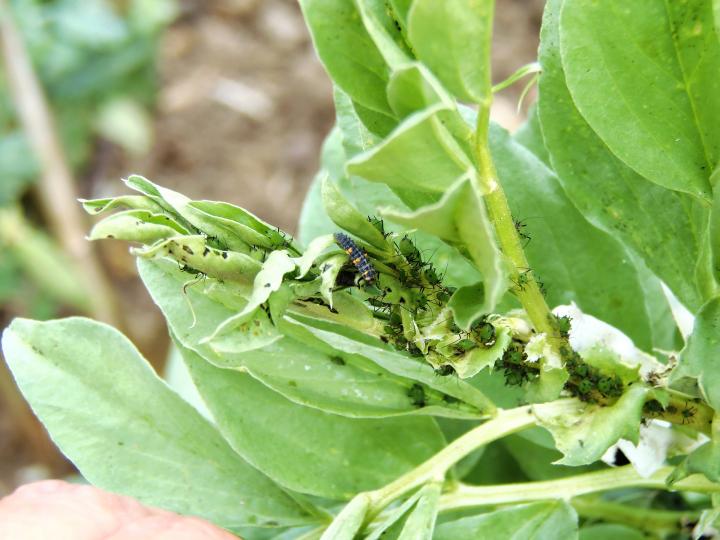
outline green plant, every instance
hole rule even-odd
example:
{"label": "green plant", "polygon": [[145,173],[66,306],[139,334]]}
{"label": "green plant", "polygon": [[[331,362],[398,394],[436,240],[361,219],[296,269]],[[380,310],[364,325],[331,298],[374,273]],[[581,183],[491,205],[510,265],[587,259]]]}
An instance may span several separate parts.
{"label": "green plant", "polygon": [[[715,361],[720,347],[717,204],[713,192],[720,152],[717,15],[708,2],[549,0],[545,13],[540,51],[539,106],[514,137],[488,121],[493,92],[489,65],[493,3],[489,0],[301,0],[317,51],[335,84],[337,125],[323,146],[323,168],[305,203],[299,242],[230,203],[192,200],[133,175],[126,183],[140,194],[84,203],[91,214],[123,208],[99,223],[89,236],[134,241],[141,277],[164,315],[201,399],[196,410],[159,380],[128,341],[111,328],[82,318],[42,323],[17,319],[3,335],[3,348],[21,389],[56,441],[91,482],[172,510],[204,516],[249,538],[642,538],[687,538],[710,532],[718,514],[720,440],[714,414],[720,407]],[[351,263],[333,233],[349,233],[376,272],[368,272],[363,256]],[[654,460],[643,456],[642,448],[660,444]],[[691,330],[683,322],[686,308],[695,316]]]}

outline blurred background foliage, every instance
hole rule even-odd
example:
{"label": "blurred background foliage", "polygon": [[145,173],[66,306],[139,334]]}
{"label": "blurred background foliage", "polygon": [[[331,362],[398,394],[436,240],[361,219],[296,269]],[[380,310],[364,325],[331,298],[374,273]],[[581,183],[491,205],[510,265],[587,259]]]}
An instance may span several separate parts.
{"label": "blurred background foliage", "polygon": [[[150,109],[155,101],[158,87],[156,55],[160,34],[178,13],[174,0],[132,0],[128,2],[112,2],[108,0],[64,0],[53,2],[34,0],[16,0],[10,4],[14,18],[54,115],[58,133],[69,164],[74,171],[81,171],[91,159],[96,137],[100,135],[132,154],[140,155],[148,151],[152,142]],[[0,224],[0,244],[4,253],[0,263],[0,304],[12,306],[11,312],[38,318],[46,318],[57,314],[61,306],[83,310],[88,306],[82,285],[68,269],[68,260],[49,236],[38,227],[43,221],[26,195],[40,173],[39,166],[16,113],[5,72],[0,72]]]}
{"label": "blurred background foliage", "polygon": [[[306,191],[317,170],[321,144],[334,122],[332,87],[316,57],[296,0],[0,0],[9,6],[46,98],[80,198],[108,197],[126,191],[120,179],[136,172],[196,199],[224,200],[241,206],[293,234]],[[0,329],[16,316],[43,319],[90,312],[87,288],[61,244],[40,202],[41,165],[26,136],[8,82],[8,69],[0,62]],[[0,497],[26,481],[72,473],[72,467],[58,454],[16,390],[4,362],[0,360]],[[124,244],[103,243],[99,255],[121,308],[126,333],[157,368],[164,364],[169,340],[163,319],[136,277],[135,265]],[[495,80],[504,80],[518,67],[535,59],[543,0],[498,0],[493,64]],[[497,96],[494,119],[509,128],[517,127],[524,117],[515,110],[521,84]],[[63,211],[80,211],[79,204]]]}

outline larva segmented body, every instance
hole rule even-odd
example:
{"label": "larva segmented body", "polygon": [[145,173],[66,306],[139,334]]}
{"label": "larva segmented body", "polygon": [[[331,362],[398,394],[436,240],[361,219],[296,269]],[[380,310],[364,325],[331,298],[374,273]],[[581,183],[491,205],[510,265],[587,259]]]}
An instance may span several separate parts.
{"label": "larva segmented body", "polygon": [[368,260],[365,254],[355,243],[350,237],[343,233],[335,233],[334,236],[336,242],[348,255],[352,263],[360,273],[365,282],[372,283],[377,279],[377,272]]}

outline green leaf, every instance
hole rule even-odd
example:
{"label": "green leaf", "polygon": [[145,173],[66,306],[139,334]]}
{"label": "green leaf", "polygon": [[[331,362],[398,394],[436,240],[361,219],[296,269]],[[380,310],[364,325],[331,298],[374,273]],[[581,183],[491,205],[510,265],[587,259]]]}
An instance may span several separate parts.
{"label": "green leaf", "polygon": [[191,236],[177,236],[145,248],[137,248],[130,250],[140,258],[152,259],[154,258],[169,257],[195,273],[199,272],[207,276],[240,284],[249,284],[263,267],[258,261],[243,253],[220,250],[209,246],[207,238],[201,234]]}
{"label": "green leaf", "polygon": [[354,540],[356,534],[361,528],[370,505],[369,497],[366,494],[362,493],[352,499],[342,510],[336,517],[320,538],[320,540]]}
{"label": "green leaf", "polygon": [[316,177],[310,187],[306,195],[301,212],[298,227],[298,238],[302,244],[307,245],[315,238],[324,234],[331,233],[337,229],[334,224],[327,215],[323,207],[321,193],[321,186],[322,178],[328,173],[321,171]]}
{"label": "green leaf", "polygon": [[476,103],[483,102],[490,97],[490,67],[489,62],[493,15],[493,2],[489,0],[445,0],[441,3],[434,0],[414,0],[408,15],[408,32],[409,38],[418,58],[433,71],[446,87],[460,100]]}
{"label": "green leaf", "polygon": [[16,319],[3,335],[3,352],[21,390],[60,448],[78,467],[84,477],[97,486],[134,497],[144,503],[180,513],[200,516],[226,527],[259,524],[300,524],[311,520],[287,494],[234,453],[211,424],[167,387],[128,340],[112,328],[86,319],[72,318],[45,323]]}
{"label": "green leaf", "polygon": [[446,190],[460,178],[476,174],[472,163],[456,140],[444,125],[438,113],[449,110],[442,105],[437,105],[409,116],[381,143],[364,153],[356,156],[347,163],[347,173],[360,176],[370,181],[384,183],[394,189],[407,190],[411,189],[433,193],[440,193]]}
{"label": "green leaf", "polygon": [[602,462],[586,466],[570,466],[560,465],[556,463],[563,455],[554,448],[549,448],[535,443],[520,435],[512,435],[501,440],[504,446],[516,461],[518,466],[530,480],[538,481],[562,478],[599,470],[606,467]]}
{"label": "green leaf", "polygon": [[573,466],[590,464],[599,459],[607,449],[621,438],[637,443],[642,410],[648,389],[636,385],[632,387],[612,406],[604,406],[588,404],[576,400],[571,402],[559,401],[536,405],[532,409],[540,425],[550,431],[558,449],[564,454],[563,458],[554,463]]}
{"label": "green leaf", "polygon": [[443,447],[444,440],[438,427],[431,418],[413,417],[381,419],[352,419],[297,405],[271,390],[245,373],[215,367],[193,352],[184,349],[184,357],[198,390],[211,411],[218,427],[236,451],[256,467],[286,487],[301,492],[334,499],[348,499],[358,492],[377,488],[393,480],[422,462]]}
{"label": "green leaf", "polygon": [[464,404],[443,402],[442,396],[428,400],[427,408],[418,409],[408,395],[409,388],[415,383],[414,379],[395,375],[364,358],[331,348],[311,336],[302,340],[282,336],[274,326],[256,325],[252,320],[246,328],[238,327],[224,337],[236,352],[219,353],[203,340],[222,322],[238,311],[233,302],[234,291],[227,286],[207,279],[201,287],[188,287],[183,295],[184,275],[169,261],[138,261],[140,275],[153,298],[165,316],[172,331],[183,346],[193,350],[218,367],[246,371],[266,385],[296,403],[351,417],[377,417],[407,414],[440,414],[445,416],[478,417],[483,412]]}
{"label": "green leaf", "polygon": [[189,231],[202,231],[207,237],[212,237],[231,249],[246,253],[250,247],[278,248],[286,245],[295,250],[292,240],[287,238],[280,230],[272,227],[244,209],[228,203],[209,201],[193,201],[179,193],[155,184],[138,175],[132,175],[126,181],[128,186],[143,193],[169,213]]}
{"label": "green leaf", "polygon": [[[486,212],[484,202],[478,199],[476,192],[468,178],[464,178],[457,181],[442,197],[436,204],[421,208],[411,213],[403,213],[388,209],[380,210],[383,216],[406,227],[420,229],[450,243],[457,245],[468,252],[477,269],[482,273],[484,295],[476,300],[474,313],[467,313],[463,310],[463,320],[466,329],[479,317],[492,311],[507,289],[507,270],[505,260],[496,242],[494,231]],[[468,304],[457,299],[452,306],[459,309],[460,304]]]}
{"label": "green leaf", "polygon": [[720,297],[716,297],[705,304],[696,315],[692,333],[680,355],[679,362],[671,374],[670,379],[671,383],[676,382],[686,377],[696,378],[706,400],[716,411],[720,409],[720,373],[717,368],[717,359],[720,352]]}
{"label": "green leaf", "polygon": [[644,301],[645,293],[635,268],[622,245],[615,239],[591,225],[574,206],[563,190],[556,175],[528,150],[511,139],[502,128],[491,126],[490,144],[500,180],[505,191],[520,234],[526,236],[525,251],[534,275],[546,286],[548,305],[553,306],[575,303],[584,311],[619,328],[632,337],[636,344],[645,350],[652,350],[652,330]]}
{"label": "green leaf", "polygon": [[[342,156],[338,161],[342,162],[338,168],[329,166],[328,159],[330,155],[327,151],[327,146],[323,150],[323,166],[327,169],[332,179],[336,180],[344,175],[344,164],[346,157],[352,157],[378,144],[386,134],[396,127],[397,122],[389,117],[385,117],[385,120],[381,120],[384,126],[380,129],[366,117],[360,118],[357,106],[348,95],[336,86],[334,90],[334,100],[336,112],[336,129],[341,143],[338,149]],[[335,134],[331,133],[326,140],[325,145],[331,145],[331,137]]]}
{"label": "green leaf", "polygon": [[146,210],[152,213],[158,213],[162,211],[163,207],[156,203],[153,199],[140,195],[127,195],[110,198],[94,199],[89,200],[83,199],[78,199],[82,204],[85,211],[90,214],[99,214],[113,209],[122,208],[141,210]]}
{"label": "green leaf", "polygon": [[366,540],[384,540],[389,537],[390,538],[397,537],[401,531],[408,513],[415,505],[423,491],[421,488],[412,495],[401,504],[393,508],[388,512],[386,517],[368,534]]}
{"label": "green leaf", "polygon": [[666,482],[670,485],[692,474],[703,474],[706,478],[712,482],[720,482],[720,445],[717,440],[710,440],[694,450],[675,468]]}
{"label": "green leaf", "polygon": [[432,540],[439,506],[439,500],[441,492],[441,485],[437,483],[432,483],[422,487],[419,499],[408,516],[406,521],[399,536],[399,540]]}
{"label": "green leaf", "polygon": [[293,315],[293,319],[305,329],[338,351],[361,355],[393,374],[415,380],[429,387],[454,397],[478,409],[481,414],[490,414],[494,409],[494,405],[483,393],[464,381],[451,377],[444,377],[438,376],[427,362],[413,359],[402,353],[389,349],[381,342],[351,328],[319,323],[308,318]]}
{"label": "green leaf", "polygon": [[482,539],[535,540],[576,540],[578,534],[577,515],[570,505],[562,500],[551,502],[541,502],[511,507],[440,524],[436,529],[435,540]]}
{"label": "green leaf", "polygon": [[647,179],[669,189],[685,192],[707,201],[712,197],[709,176],[720,159],[720,124],[716,121],[720,111],[720,82],[716,76],[720,69],[720,44],[713,30],[712,7],[707,0],[692,0],[680,3],[637,0],[631,4],[618,0],[589,3],[583,0],[565,0],[560,17],[560,45],[569,89],[581,113],[614,154]]}
{"label": "green leaf", "polygon": [[206,339],[212,345],[213,340],[232,330],[249,320],[261,306],[270,298],[271,294],[279,290],[283,284],[284,276],[296,269],[296,263],[285,250],[270,252],[262,267],[254,279],[252,291],[244,308],[238,313],[230,317],[218,326],[214,333]]}
{"label": "green leaf", "polygon": [[610,152],[605,144],[593,131],[578,111],[567,88],[560,58],[558,19],[563,0],[550,0],[546,5],[541,36],[540,60],[543,68],[539,84],[540,95],[539,114],[544,140],[559,180],[572,202],[589,221],[625,244],[638,254],[652,271],[666,283],[683,304],[694,312],[704,302],[695,284],[695,264],[698,258],[700,243],[696,233],[697,204],[687,196],[664,189],[648,181],[628,167]]}
{"label": "green leaf", "polygon": [[387,243],[382,233],[369,222],[366,215],[364,216],[347,201],[334,183],[326,177],[322,182],[322,195],[323,205],[328,215],[336,225],[367,242],[379,250],[384,251],[388,249]]}
{"label": "green leaf", "polygon": [[[356,118],[348,118],[343,133],[332,132],[326,140],[323,151],[323,168],[336,170],[329,175],[345,200],[357,209],[361,216],[377,216],[379,207],[388,205],[397,210],[408,210],[407,206],[387,186],[367,181],[355,176],[347,179],[342,171],[337,171],[338,166],[337,161],[344,162],[343,141],[350,140],[353,146],[366,144],[362,140],[363,127]],[[423,253],[433,254],[430,258],[436,268],[444,269],[443,282],[448,285],[458,287],[475,283],[480,279],[480,275],[470,262],[455,249],[434,236],[417,230],[413,235],[419,250]],[[317,207],[317,199],[313,200],[319,190],[317,185],[324,176],[323,172],[317,177],[306,202],[306,207],[301,218],[301,230],[305,219],[312,220],[316,224],[312,230],[315,236],[336,232],[336,228],[325,215],[325,210]],[[430,203],[434,200],[416,192],[413,201],[421,205]],[[402,233],[404,228],[385,222],[385,232]],[[363,230],[367,225],[362,223]],[[306,243],[308,238],[302,237]]]}
{"label": "green leaf", "polygon": [[388,14],[387,3],[383,0],[353,0],[356,6],[366,29],[388,66],[392,70],[409,61],[412,55],[405,44],[401,31],[395,24],[393,20]]}
{"label": "green leaf", "polygon": [[189,233],[185,229],[164,214],[154,214],[146,210],[128,210],[111,215],[97,223],[92,229],[88,236],[88,240],[94,240],[110,238],[146,244],[152,244],[157,241]]}
{"label": "green leaf", "polygon": [[355,101],[371,110],[391,115],[385,92],[388,78],[388,68],[380,52],[371,39],[353,2],[346,0],[301,0],[300,5],[311,33],[314,45],[321,60],[334,82]]}

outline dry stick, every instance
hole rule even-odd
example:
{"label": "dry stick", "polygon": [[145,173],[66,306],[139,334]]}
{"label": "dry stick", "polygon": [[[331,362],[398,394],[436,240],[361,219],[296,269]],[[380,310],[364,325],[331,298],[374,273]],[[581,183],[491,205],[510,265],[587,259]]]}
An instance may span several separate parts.
{"label": "dry stick", "polygon": [[13,20],[11,12],[5,0],[0,0],[0,37],[9,85],[22,125],[42,168],[38,189],[39,198],[48,223],[64,249],[76,264],[76,270],[81,276],[86,285],[89,297],[91,314],[98,319],[116,326],[122,326],[116,297],[89,242],[85,240],[87,225],[77,203],[78,195],[58,137],[50,110],[21,37]]}

